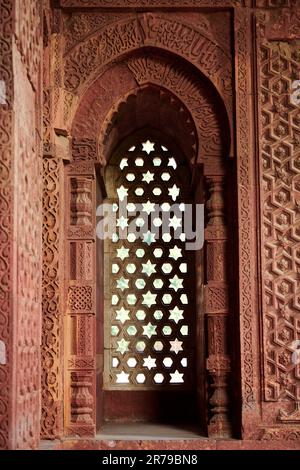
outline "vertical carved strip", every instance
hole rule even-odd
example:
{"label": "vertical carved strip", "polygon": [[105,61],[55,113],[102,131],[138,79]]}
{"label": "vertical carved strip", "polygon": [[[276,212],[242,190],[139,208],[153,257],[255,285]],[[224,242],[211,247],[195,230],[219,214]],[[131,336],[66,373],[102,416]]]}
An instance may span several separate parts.
{"label": "vertical carved strip", "polygon": [[208,357],[206,366],[210,379],[210,396],[209,401],[211,416],[208,426],[209,437],[225,437],[231,435],[231,425],[229,417],[229,401],[228,378],[230,371],[230,362],[227,347],[228,328],[227,324],[228,306],[228,287],[226,283],[225,255],[226,249],[226,241],[227,237],[224,218],[223,176],[213,176],[207,178],[210,196],[207,203],[208,222],[205,232],[207,265],[205,293],[205,309],[207,320],[207,331]]}
{"label": "vertical carved strip", "polygon": [[[66,244],[67,257],[69,261],[66,268],[66,313],[65,317],[66,333],[66,362],[67,370],[65,379],[66,383],[66,433],[70,435],[93,436],[96,430],[96,399],[95,356],[96,352],[95,332],[96,324],[95,319],[96,313],[95,244],[95,174],[94,163],[90,161],[95,157],[95,149],[84,142],[73,143],[73,157],[76,162],[66,168],[67,181],[66,188],[67,225],[66,230],[67,235]],[[79,154],[77,149],[80,149],[80,158],[77,158]]]}
{"label": "vertical carved strip", "polygon": [[43,145],[44,149],[43,172],[43,282],[42,369],[42,401],[41,436],[45,439],[55,439],[63,434],[63,373],[62,369],[63,351],[63,297],[62,293],[63,273],[63,261],[62,257],[64,220],[63,213],[63,173],[62,162],[66,155],[63,140],[68,141],[63,137],[55,134],[54,128],[62,129],[62,125],[57,125],[56,114],[59,107],[59,88],[63,74],[60,26],[60,11],[51,8],[50,2],[44,2],[44,46],[44,69],[43,78],[44,82],[43,109]]}
{"label": "vertical carved strip", "polygon": [[0,117],[0,234],[0,339],[1,349],[0,372],[0,449],[9,449],[9,427],[11,423],[9,396],[12,396],[11,381],[12,360],[11,349],[11,338],[12,318],[10,314],[12,306],[10,293],[12,281],[11,263],[12,249],[12,168],[13,149],[12,147],[13,125],[12,105],[13,99],[12,43],[13,17],[13,1],[0,0],[1,19],[0,26],[0,45],[1,49],[0,60],[0,80],[4,80],[6,95],[5,104],[1,104]]}
{"label": "vertical carved strip", "polygon": [[62,409],[60,387],[61,353],[61,346],[60,342],[61,332],[61,303],[59,287],[59,244],[61,235],[59,226],[60,208],[60,167],[61,163],[60,159],[52,157],[44,157],[43,164],[43,215],[44,219],[43,226],[43,297],[42,299],[43,311],[42,344],[42,434],[44,438],[52,439],[56,437],[60,434],[62,426]]}
{"label": "vertical carved strip", "polygon": [[1,352],[2,350],[0,365],[0,449],[8,449],[9,445],[9,426],[10,422],[9,407],[9,398],[12,394],[10,372],[11,374],[11,317],[10,313],[11,309],[11,298],[10,294],[12,278],[11,268],[12,236],[12,213],[11,215],[12,196],[11,192],[12,186],[12,150],[11,146],[12,126],[12,115],[11,111],[5,111],[1,110],[0,117],[0,150],[1,156],[0,173],[1,177],[0,194],[0,287],[1,294],[0,297],[0,332]]}
{"label": "vertical carved strip", "polygon": [[255,299],[254,285],[255,261],[255,201],[253,192],[254,174],[253,150],[250,144],[252,132],[251,119],[251,83],[250,76],[251,64],[250,59],[251,41],[250,14],[247,9],[241,11],[235,10],[235,50],[236,105],[237,135],[237,170],[238,192],[239,249],[239,279],[240,315],[241,366],[242,380],[243,425],[244,431],[247,432],[247,425],[251,426],[253,412],[257,415],[258,411],[255,405],[257,398],[255,391],[256,387],[254,365],[254,355],[255,351],[254,340],[256,336]]}

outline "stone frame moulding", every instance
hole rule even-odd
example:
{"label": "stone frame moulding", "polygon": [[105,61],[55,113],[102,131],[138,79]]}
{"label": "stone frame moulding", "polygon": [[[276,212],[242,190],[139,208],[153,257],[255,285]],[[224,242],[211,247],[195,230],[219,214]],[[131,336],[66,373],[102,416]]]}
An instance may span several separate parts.
{"label": "stone frame moulding", "polygon": [[[202,164],[211,195],[208,205],[211,220],[206,229],[207,244],[225,245],[227,237],[223,214],[222,189],[225,172],[223,159],[234,156],[236,146],[238,187],[239,252],[241,372],[243,436],[254,437],[253,428],[259,421],[259,398],[257,394],[257,350],[254,345],[257,332],[255,282],[252,273],[256,270],[255,222],[254,166],[251,156],[253,152],[251,145],[252,128],[251,113],[251,79],[248,69],[248,55],[251,48],[250,22],[252,13],[246,8],[234,10],[236,56],[235,63],[235,76],[230,54],[195,27],[175,18],[167,19],[163,14],[147,13],[133,17],[129,14],[94,33],[67,51],[63,59],[65,66],[58,98],[63,110],[56,127],[65,128],[73,141],[71,163],[66,166],[66,208],[85,213],[92,220],[91,208],[95,201],[96,166],[105,164],[101,139],[101,129],[106,129],[109,123],[107,117],[126,96],[139,87],[151,83],[176,95],[188,109],[196,125],[200,147],[195,156],[195,163]],[[74,322],[72,338],[82,343],[74,348],[75,354],[67,358],[67,384],[69,403],[65,410],[66,434],[95,435],[95,338],[93,334],[88,349],[88,341],[82,331],[94,331],[94,318],[96,297],[95,280],[95,267],[92,268],[94,278],[87,280],[84,267],[72,280],[70,273],[66,273],[67,285],[65,293],[67,322]],[[230,365],[225,333],[220,351],[220,340],[212,340],[206,366],[217,390],[211,402],[216,418],[211,424],[210,435],[229,435],[227,384]],[[206,312],[209,318],[209,333],[214,337],[221,327],[225,332],[228,317],[227,282],[225,277],[216,279],[213,273],[205,288]],[[94,251],[95,238],[92,230],[68,226],[66,232],[69,246],[74,242],[78,248],[73,248],[76,257],[83,258],[81,249]],[[164,28],[173,26],[188,38],[181,52],[170,39],[166,42],[163,34]],[[236,143],[233,137],[233,81],[237,82],[236,107]],[[224,137],[216,113],[216,106],[221,108],[230,135]],[[116,82],[110,72],[110,67],[116,68],[122,92],[115,86]],[[72,291],[79,290],[82,303],[72,302]],[[196,92],[202,106],[198,110],[193,96]],[[107,37],[113,37],[113,49],[107,41]],[[201,120],[202,110],[209,121]],[[183,66],[174,70],[174,62]],[[192,80],[193,74],[201,80]],[[80,214],[73,219],[80,220]],[[206,53],[210,58],[207,64]]]}
{"label": "stone frame moulding", "polygon": [[[150,40],[140,38],[131,53],[131,42],[139,32],[140,23],[130,19],[111,26],[110,33],[119,35],[123,31],[128,32],[129,52],[121,51],[119,58],[115,56],[112,68],[105,67],[102,75],[98,66],[94,70],[90,68],[90,76],[80,77],[80,83],[76,78],[81,67],[80,62],[75,72],[74,65],[77,55],[76,46],[66,58],[65,86],[71,94],[75,91],[81,95],[72,125],[71,133],[73,141],[72,154],[72,161],[66,168],[67,175],[66,188],[70,188],[71,181],[76,179],[75,186],[82,196],[74,195],[79,208],[75,209],[76,203],[65,203],[73,211],[83,211],[89,220],[93,220],[91,208],[95,202],[95,174],[93,168],[99,154],[101,163],[105,164],[105,139],[113,117],[128,98],[138,92],[139,87],[152,85],[160,88],[162,93],[174,93],[191,115],[191,119],[195,122],[197,134],[195,141],[200,143],[199,152],[195,144],[191,165],[203,164],[205,178],[209,186],[210,196],[208,203],[209,216],[205,235],[209,248],[207,252],[209,270],[205,292],[205,310],[208,319],[209,351],[206,367],[213,384],[211,388],[210,406],[212,415],[209,425],[209,436],[229,436],[232,432],[228,413],[230,361],[227,346],[227,329],[228,303],[226,272],[224,256],[227,235],[224,223],[223,204],[223,189],[225,170],[224,158],[228,157],[230,137],[222,132],[216,109],[219,105],[224,117],[223,126],[226,121],[226,113],[225,108],[213,85],[205,78],[196,80],[196,71],[190,74],[184,71],[185,67],[176,65],[181,61],[166,50],[165,57],[159,53],[158,40],[150,36],[155,33],[155,21],[163,23],[162,19],[149,14],[142,17],[140,21],[151,22],[153,32],[149,34]],[[95,385],[95,365],[92,361],[95,350],[90,352],[89,360],[92,367],[84,366],[83,358],[87,363],[86,349],[76,355],[80,343],[95,345],[95,332],[93,326],[86,328],[93,319],[95,304],[96,278],[92,280],[93,284],[89,288],[89,302],[87,298],[87,280],[74,280],[69,277],[68,292],[67,317],[77,312],[76,325],[85,312],[85,323],[75,346],[75,353],[68,360],[66,386],[70,398],[66,400],[66,418],[67,434],[88,435],[95,433],[95,411],[96,406]],[[95,243],[94,234],[80,226],[72,228],[68,225],[67,233],[68,243],[76,244],[78,252],[75,256],[84,257],[79,252],[84,243]],[[118,95],[101,94],[107,102],[93,99],[109,82],[114,84],[122,69],[124,75],[117,91]],[[77,290],[84,298],[83,304],[89,307],[83,312],[75,308],[76,300],[70,304],[70,289]],[[223,52],[219,53],[224,56],[224,76],[230,85],[230,66]],[[224,82],[220,79],[219,86],[223,89],[228,108],[231,101],[228,88],[224,92]],[[136,49],[141,41],[152,49],[152,53],[143,54],[143,49]],[[73,194],[73,190],[67,189],[66,202]],[[202,44],[210,44],[210,40],[198,37]],[[214,258],[214,245],[222,257]],[[78,326],[71,329],[71,337],[79,331]],[[85,335],[90,335],[93,330],[93,339],[88,341]],[[218,46],[214,45],[212,50],[219,51]],[[192,31],[193,42],[197,33]],[[127,41],[122,35],[122,44]],[[92,39],[87,39],[87,48]],[[81,52],[83,46],[79,45]],[[84,184],[86,189],[82,190]]]}

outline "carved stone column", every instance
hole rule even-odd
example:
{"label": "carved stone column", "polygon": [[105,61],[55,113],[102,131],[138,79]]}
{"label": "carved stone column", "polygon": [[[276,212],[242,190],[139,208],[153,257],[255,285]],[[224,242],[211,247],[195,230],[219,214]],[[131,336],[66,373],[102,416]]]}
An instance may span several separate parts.
{"label": "carved stone column", "polygon": [[66,255],[67,259],[65,276],[66,280],[65,295],[66,306],[65,325],[66,371],[66,398],[65,402],[66,420],[66,435],[93,436],[96,431],[96,395],[95,362],[96,304],[95,233],[95,219],[96,206],[95,195],[95,176],[96,146],[91,141],[83,140],[77,141],[73,140],[72,149],[73,162],[66,167]]}
{"label": "carved stone column", "polygon": [[227,344],[228,338],[228,328],[227,324],[228,310],[228,288],[226,274],[226,245],[227,235],[224,218],[223,176],[208,176],[207,180],[210,194],[207,204],[207,211],[208,219],[205,231],[206,249],[206,274],[205,297],[205,307],[207,330],[208,357],[206,363],[209,379],[209,417],[208,432],[210,437],[227,437],[231,435],[231,426],[229,418],[229,405],[228,378],[230,370],[230,363]]}

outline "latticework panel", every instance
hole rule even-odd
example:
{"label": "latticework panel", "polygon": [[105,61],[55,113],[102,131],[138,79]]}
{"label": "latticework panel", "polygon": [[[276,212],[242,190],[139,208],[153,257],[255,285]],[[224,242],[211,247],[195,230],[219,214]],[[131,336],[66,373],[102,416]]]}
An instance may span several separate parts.
{"label": "latticework panel", "polygon": [[184,216],[189,198],[190,173],[186,160],[172,152],[156,138],[146,134],[146,138],[138,138],[114,155],[106,172],[106,182],[109,200],[116,218],[116,231],[112,230],[111,238],[105,239],[105,388],[122,388],[154,389],[170,387],[187,388],[191,387],[192,377],[195,327],[193,295],[190,288],[193,284],[194,261],[193,252],[185,250]]}

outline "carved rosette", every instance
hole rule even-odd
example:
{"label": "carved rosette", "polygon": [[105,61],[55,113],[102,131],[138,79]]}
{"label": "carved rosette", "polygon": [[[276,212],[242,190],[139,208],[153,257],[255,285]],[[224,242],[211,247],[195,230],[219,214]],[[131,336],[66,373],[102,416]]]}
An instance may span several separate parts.
{"label": "carved rosette", "polygon": [[96,206],[95,195],[95,162],[98,157],[94,143],[86,140],[73,140],[72,151],[72,157],[73,163],[66,166],[66,207],[68,208],[66,216],[66,249],[68,262],[66,268],[66,285],[65,294],[66,304],[65,327],[69,335],[66,339],[67,347],[66,361],[67,369],[66,377],[67,393],[66,400],[67,416],[66,431],[67,435],[91,436],[95,434],[96,401],[95,392],[96,387],[95,372],[95,317],[96,313],[95,246],[95,210]]}
{"label": "carved rosette", "polygon": [[230,370],[230,361],[227,348],[228,320],[228,286],[226,282],[226,266],[225,259],[227,234],[224,219],[224,199],[223,192],[224,176],[207,176],[209,196],[206,207],[208,219],[205,233],[206,247],[206,265],[205,308],[207,320],[207,334],[208,356],[206,363],[210,385],[209,396],[210,416],[208,427],[209,437],[227,437],[231,435],[231,425],[229,417],[229,397],[228,382]]}

